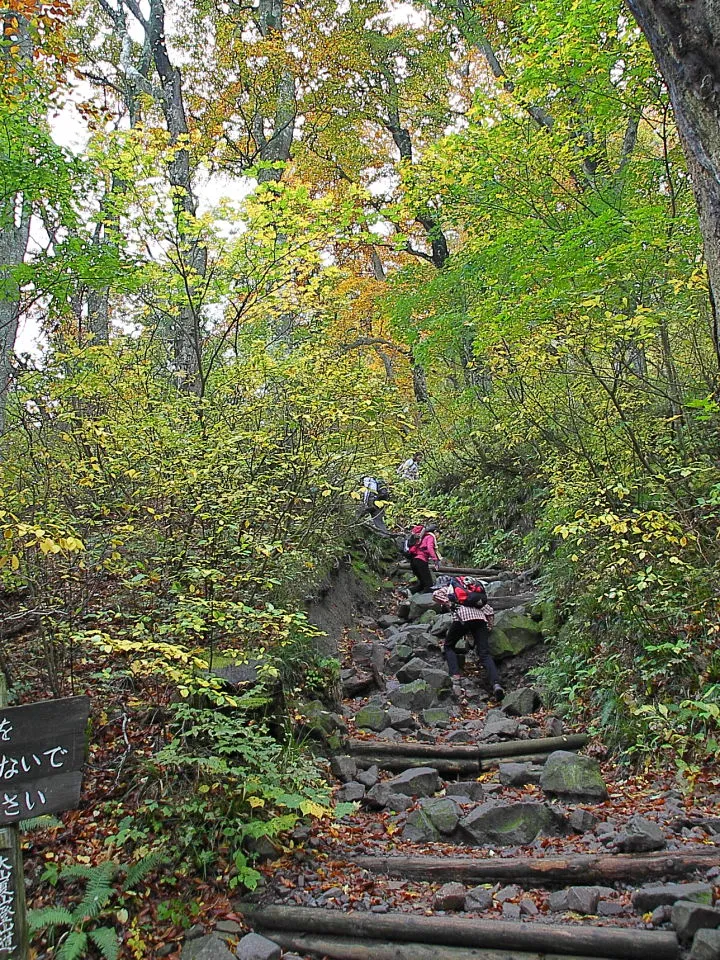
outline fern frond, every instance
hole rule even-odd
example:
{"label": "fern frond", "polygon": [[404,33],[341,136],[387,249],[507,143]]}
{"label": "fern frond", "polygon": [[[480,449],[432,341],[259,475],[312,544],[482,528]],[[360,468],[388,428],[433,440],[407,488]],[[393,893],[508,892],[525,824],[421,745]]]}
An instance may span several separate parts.
{"label": "fern frond", "polygon": [[62,821],[56,817],[48,814],[25,820],[20,822],[20,829],[23,834],[33,833],[40,830],[51,829],[63,826]]}
{"label": "fern frond", "polygon": [[123,891],[130,891],[143,879],[152,871],[157,867],[168,862],[167,856],[159,852],[149,854],[133,865],[128,869],[123,886]]}
{"label": "fern frond", "polygon": [[81,902],[74,912],[75,917],[81,919],[95,919],[101,911],[116,892],[112,885],[112,880],[118,868],[112,863],[107,862],[94,868],[92,873],[88,878],[87,886]]}
{"label": "fern frond", "polygon": [[89,932],[89,936],[98,948],[104,960],[118,960],[119,956],[119,944],[117,932],[114,928],[106,927],[99,927]]}
{"label": "fern frond", "polygon": [[60,874],[60,879],[64,880],[78,878],[90,880],[98,868],[93,866],[76,863],[63,867]]}
{"label": "fern frond", "polygon": [[72,926],[74,922],[73,916],[67,909],[60,907],[48,907],[40,909],[30,909],[27,913],[27,921],[30,930],[34,932],[49,928],[65,926]]}
{"label": "fern frond", "polygon": [[88,940],[87,935],[81,931],[72,931],[63,942],[56,956],[58,960],[80,960],[87,954]]}

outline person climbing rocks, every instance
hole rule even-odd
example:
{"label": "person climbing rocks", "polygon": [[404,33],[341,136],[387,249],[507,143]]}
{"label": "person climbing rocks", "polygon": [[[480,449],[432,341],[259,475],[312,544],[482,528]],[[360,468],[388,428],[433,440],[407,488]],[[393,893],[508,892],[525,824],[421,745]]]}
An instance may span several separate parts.
{"label": "person climbing rocks", "polygon": [[387,537],[394,536],[385,524],[384,515],[387,504],[390,498],[390,491],[384,480],[371,476],[364,476],[361,494],[362,513],[369,515],[370,522],[377,532]]}
{"label": "person climbing rocks", "polygon": [[434,564],[436,571],[442,559],[438,550],[436,534],[437,527],[434,523],[426,525],[417,525],[412,528],[408,541],[406,552],[409,558],[411,569],[417,579],[417,586],[413,592],[430,592],[433,587],[433,577],[430,567],[430,562]]}
{"label": "person climbing rocks", "polygon": [[422,456],[421,452],[416,452],[408,459],[401,464],[397,469],[398,476],[405,480],[414,481],[419,478],[419,469]]}
{"label": "person climbing rocks", "polygon": [[489,634],[494,624],[494,611],[487,601],[486,594],[482,606],[459,601],[459,595],[466,595],[467,591],[456,590],[450,577],[447,582],[434,591],[433,598],[443,607],[452,611],[453,619],[444,642],[444,654],[452,681],[458,680],[461,676],[458,658],[455,647],[458,641],[467,634],[471,634],[476,653],[486,672],[495,698],[501,702],[505,693],[499,679],[498,671],[489,647]]}

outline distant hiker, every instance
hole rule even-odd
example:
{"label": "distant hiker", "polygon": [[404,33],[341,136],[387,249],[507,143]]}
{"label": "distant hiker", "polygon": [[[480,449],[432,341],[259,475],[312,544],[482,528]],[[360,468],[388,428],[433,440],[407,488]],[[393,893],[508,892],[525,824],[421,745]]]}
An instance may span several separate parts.
{"label": "distant hiker", "polygon": [[393,536],[391,532],[387,527],[384,520],[384,513],[390,497],[390,491],[384,480],[371,476],[364,476],[361,499],[363,506],[362,512],[369,515],[372,526],[381,534],[389,537]]}
{"label": "distant hiker", "polygon": [[433,584],[433,577],[429,567],[432,561],[437,569],[441,560],[438,550],[435,532],[437,528],[435,524],[413,526],[404,544],[404,553],[409,558],[411,569],[417,580],[418,585],[415,592],[428,592],[432,590]]}
{"label": "distant hiker", "polygon": [[444,578],[433,594],[435,600],[452,611],[453,619],[444,642],[444,654],[450,675],[454,679],[461,676],[455,647],[459,639],[468,633],[472,635],[475,651],[486,672],[495,697],[500,701],[504,696],[504,691],[500,683],[498,671],[489,649],[489,634],[494,622],[494,610],[489,604],[484,586],[481,582],[469,577]]}
{"label": "distant hiker", "polygon": [[408,459],[401,464],[397,469],[397,474],[403,479],[413,481],[418,479],[419,475],[419,466],[423,456],[420,452],[416,452]]}

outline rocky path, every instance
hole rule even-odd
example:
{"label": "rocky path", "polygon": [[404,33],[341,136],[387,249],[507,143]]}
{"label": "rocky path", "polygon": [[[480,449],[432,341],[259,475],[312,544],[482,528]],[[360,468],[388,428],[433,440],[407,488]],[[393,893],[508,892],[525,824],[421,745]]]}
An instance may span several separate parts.
{"label": "rocky path", "polygon": [[345,652],[343,709],[347,731],[342,750],[332,760],[339,802],[355,805],[335,824],[295,831],[296,850],[267,866],[267,884],[260,897],[240,909],[265,940],[255,939],[258,960],[274,957],[327,957],[339,960],[518,960],[602,958],[609,960],[720,960],[720,908],[714,906],[720,872],[720,817],[715,796],[696,805],[664,780],[624,779],[586,753],[589,738],[544,709],[539,695],[521,675],[542,654],[542,611],[524,578],[485,570],[493,605],[499,613],[491,641],[508,693],[501,705],[488,698],[479,666],[469,653],[462,682],[451,685],[440,648],[449,617],[435,613],[429,594],[404,599]]}

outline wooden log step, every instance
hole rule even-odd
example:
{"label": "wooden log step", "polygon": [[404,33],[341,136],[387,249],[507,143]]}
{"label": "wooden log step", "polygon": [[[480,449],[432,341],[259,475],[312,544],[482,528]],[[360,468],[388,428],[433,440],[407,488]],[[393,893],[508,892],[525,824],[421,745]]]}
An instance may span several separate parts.
{"label": "wooden log step", "polygon": [[491,757],[501,757],[547,753],[557,750],[578,750],[589,742],[589,736],[584,734],[573,734],[559,737],[518,740],[511,740],[489,744],[447,744],[405,740],[399,741],[375,739],[369,740],[354,738],[348,739],[348,752],[355,756],[360,756],[364,754],[376,756],[429,757],[458,760],[476,760]]}
{"label": "wooden log step", "polygon": [[476,776],[482,773],[480,760],[458,759],[456,760],[438,757],[432,757],[428,758],[411,756],[373,756],[364,754],[354,758],[359,766],[365,769],[375,765],[382,770],[393,772],[420,767],[430,767],[445,775],[469,775]]}
{"label": "wooden log step", "polygon": [[587,924],[548,924],[537,922],[517,922],[419,915],[406,913],[380,914],[363,911],[342,912],[334,909],[280,906],[259,906],[244,904],[239,908],[256,929],[339,936],[362,941],[400,942],[469,947],[531,953],[554,953],[565,957],[581,955],[616,960],[678,960],[678,942],[675,934],[670,932],[600,927]]}
{"label": "wooden log step", "polygon": [[[513,579],[519,575],[511,572],[502,570],[498,568],[483,568],[465,567],[449,564],[440,564],[438,571],[441,574],[448,574],[473,576],[485,579],[508,580]],[[400,561],[397,567],[401,570],[411,570],[409,561]]]}
{"label": "wooden log step", "polygon": [[334,937],[287,932],[265,931],[265,936],[277,944],[284,950],[307,956],[337,960],[598,960],[584,956],[535,953],[467,947],[445,947],[435,944],[371,941],[362,942],[348,937]]}
{"label": "wooden log step", "polygon": [[481,858],[410,856],[359,856],[354,859],[355,864],[373,874],[435,882],[457,881],[468,884],[515,882],[535,886],[630,882],[637,882],[655,879],[687,877],[699,870],[706,870],[718,861],[718,847],[698,847],[688,851],[669,851],[664,853],[630,854],[574,855],[564,857],[548,856],[509,858]]}

